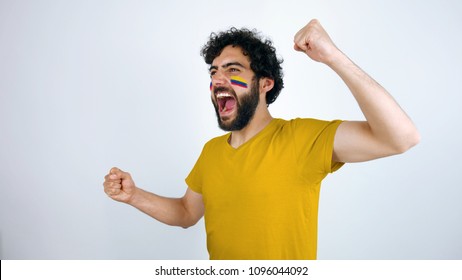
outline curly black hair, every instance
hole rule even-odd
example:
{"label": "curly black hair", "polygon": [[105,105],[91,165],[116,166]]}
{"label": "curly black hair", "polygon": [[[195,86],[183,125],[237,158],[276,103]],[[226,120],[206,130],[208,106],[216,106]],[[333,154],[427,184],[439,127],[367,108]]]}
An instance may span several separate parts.
{"label": "curly black hair", "polygon": [[224,48],[229,45],[242,47],[244,55],[249,56],[250,60],[250,66],[254,73],[257,80],[263,77],[269,78],[274,80],[274,86],[266,95],[266,101],[268,105],[274,102],[277,98],[284,85],[283,80],[283,74],[281,65],[284,59],[277,59],[276,50],[271,40],[262,38],[256,30],[250,30],[245,28],[239,29],[233,27],[228,30],[218,33],[211,33],[208,41],[201,50],[201,54],[207,64],[211,65],[214,59],[219,56]]}

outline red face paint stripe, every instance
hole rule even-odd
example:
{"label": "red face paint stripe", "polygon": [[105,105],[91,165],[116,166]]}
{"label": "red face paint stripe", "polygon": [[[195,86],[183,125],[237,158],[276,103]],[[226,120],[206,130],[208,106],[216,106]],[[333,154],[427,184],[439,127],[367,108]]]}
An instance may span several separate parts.
{"label": "red face paint stripe", "polygon": [[235,85],[240,87],[247,88],[248,86],[246,82],[243,78],[236,76],[232,76],[230,80],[230,83],[233,85]]}

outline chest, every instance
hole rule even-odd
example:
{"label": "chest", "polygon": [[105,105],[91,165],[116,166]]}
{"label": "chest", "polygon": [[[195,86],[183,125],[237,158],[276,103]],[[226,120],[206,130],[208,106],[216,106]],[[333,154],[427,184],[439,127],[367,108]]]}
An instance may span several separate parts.
{"label": "chest", "polygon": [[249,203],[257,201],[267,201],[269,204],[280,200],[303,189],[303,182],[297,162],[298,160],[294,150],[289,146],[281,146],[276,143],[272,143],[272,145],[263,145],[254,145],[244,148],[246,149],[216,151],[204,161],[204,184],[202,189],[205,203],[209,200],[213,200],[213,202],[226,203],[230,201],[249,201]]}

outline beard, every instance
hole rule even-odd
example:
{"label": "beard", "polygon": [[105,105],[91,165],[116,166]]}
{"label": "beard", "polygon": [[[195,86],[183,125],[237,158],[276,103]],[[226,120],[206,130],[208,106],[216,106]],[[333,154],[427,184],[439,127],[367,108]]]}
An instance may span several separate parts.
{"label": "beard", "polygon": [[228,123],[224,123],[220,116],[219,111],[218,105],[212,100],[216,113],[219,127],[225,131],[237,131],[242,129],[247,126],[252,119],[254,115],[259,102],[258,82],[252,81],[252,85],[250,89],[250,92],[244,93],[239,100],[235,92],[231,87],[230,90],[231,94],[235,96],[236,100],[236,107],[237,113],[235,119]]}

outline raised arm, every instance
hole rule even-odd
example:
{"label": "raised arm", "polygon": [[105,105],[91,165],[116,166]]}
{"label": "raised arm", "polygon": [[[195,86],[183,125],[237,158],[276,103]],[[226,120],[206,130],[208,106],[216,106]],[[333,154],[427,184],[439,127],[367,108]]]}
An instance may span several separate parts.
{"label": "raised arm", "polygon": [[415,126],[410,119],[386,90],[356,65],[343,53],[337,48],[318,20],[312,20],[294,36],[295,50],[306,53],[311,59],[325,64],[335,71],[342,79],[348,87],[359,105],[367,121],[346,121],[340,125],[335,136],[333,160],[337,162],[360,162],[405,152],[419,142],[420,136]]}
{"label": "raised arm", "polygon": [[134,182],[130,174],[117,168],[112,168],[109,173],[105,176],[105,180],[103,184],[105,193],[111,198],[117,201],[126,203],[136,208],[163,223],[174,226],[179,226],[186,228],[195,224],[204,215],[204,208],[202,195],[196,193],[188,188],[185,194],[182,198],[170,198],[159,196],[136,187]]}

